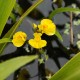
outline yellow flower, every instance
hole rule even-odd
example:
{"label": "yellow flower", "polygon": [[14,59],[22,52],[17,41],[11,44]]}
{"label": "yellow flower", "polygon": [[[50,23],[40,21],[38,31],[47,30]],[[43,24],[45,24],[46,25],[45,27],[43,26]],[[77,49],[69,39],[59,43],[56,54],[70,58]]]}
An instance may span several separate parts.
{"label": "yellow flower", "polygon": [[13,37],[12,42],[14,46],[19,47],[21,47],[25,42],[27,38],[27,37],[26,33],[22,32],[23,31],[19,31],[17,32],[13,35]]}
{"label": "yellow flower", "polygon": [[29,42],[30,45],[34,48],[40,49],[41,48],[46,46],[47,42],[46,41],[41,39],[41,35],[43,34],[40,33],[34,33],[34,39],[30,39]]}
{"label": "yellow flower", "polygon": [[40,24],[41,25],[38,25],[39,30],[43,32],[41,33],[44,33],[50,36],[54,35],[56,31],[56,26],[51,20],[47,19],[43,19]]}
{"label": "yellow flower", "polygon": [[34,22],[33,24],[33,28],[36,29],[37,29],[37,26]]}

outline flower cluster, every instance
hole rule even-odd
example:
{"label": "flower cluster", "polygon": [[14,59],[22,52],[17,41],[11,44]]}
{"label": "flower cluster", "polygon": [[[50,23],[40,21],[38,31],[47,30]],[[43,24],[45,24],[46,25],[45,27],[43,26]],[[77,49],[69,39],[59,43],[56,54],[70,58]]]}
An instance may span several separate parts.
{"label": "flower cluster", "polygon": [[[49,19],[45,19],[41,20],[41,21],[39,25],[33,24],[34,34],[33,33],[34,37],[34,38],[29,40],[28,43],[34,48],[39,49],[46,46],[47,44],[46,40],[42,40],[41,37],[44,32],[46,35],[51,36],[55,34],[56,30],[56,25]],[[20,31],[14,34],[12,42],[13,42],[14,46],[19,47],[21,47],[25,42],[27,38],[27,35],[23,32]]]}

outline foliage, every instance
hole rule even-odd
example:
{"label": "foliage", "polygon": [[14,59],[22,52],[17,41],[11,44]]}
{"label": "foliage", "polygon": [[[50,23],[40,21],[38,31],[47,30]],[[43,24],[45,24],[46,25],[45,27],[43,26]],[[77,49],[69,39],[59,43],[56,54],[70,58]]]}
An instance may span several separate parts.
{"label": "foliage", "polygon": [[[0,39],[0,52],[1,54],[4,49],[7,43],[10,42],[14,44],[16,48],[17,47],[24,47],[22,46],[26,43],[30,48],[30,49],[27,46],[26,48],[28,51],[28,48],[30,53],[32,54],[33,51],[35,51],[35,54],[31,56],[30,55],[28,56],[24,56],[13,58],[9,60],[4,61],[3,63],[3,60],[0,64],[0,72],[1,72],[0,76],[0,80],[4,80],[5,79],[11,74],[18,69],[34,60],[37,58],[38,58],[38,64],[39,62],[38,66],[40,67],[40,64],[44,64],[44,63],[48,57],[46,53],[46,49],[48,49],[45,47],[49,46],[46,44],[50,41],[47,42],[47,40],[43,38],[43,36],[44,34],[49,37],[54,37],[54,35],[62,41],[63,41],[62,35],[61,35],[57,29],[56,25],[51,19],[57,14],[63,12],[74,12],[75,14],[75,11],[80,11],[80,9],[74,8],[65,7],[63,8],[61,7],[62,5],[62,1],[64,0],[59,0],[59,3],[57,0],[58,7],[60,7],[62,8],[58,8],[54,10],[50,13],[49,17],[48,17],[49,19],[46,18],[41,20],[39,24],[37,26],[34,22],[32,29],[33,27],[34,38],[29,40],[27,38],[26,40],[27,36],[24,32],[19,31],[21,32],[17,33],[19,32],[15,33],[16,29],[20,26],[21,23],[28,14],[40,4],[44,1],[43,0],[39,0],[35,1],[33,0],[35,3],[22,14],[22,8],[17,4],[16,0],[5,0],[5,2],[2,0],[0,0],[0,35],[1,35],[10,16],[12,18],[15,23],[14,24],[10,30]],[[79,67],[80,69],[80,52],[78,53],[67,63],[56,73],[51,77],[51,75],[49,76],[52,78],[48,80],[79,80],[80,78],[79,76],[80,72]],[[14,7],[14,10],[17,10],[21,16],[19,19],[19,20],[16,21],[16,18],[13,12],[12,11]],[[67,27],[66,26],[66,31],[63,31],[67,34],[68,34],[70,29],[69,26]],[[79,25],[80,21],[79,19],[78,22],[73,21],[75,25]],[[78,48],[80,48],[80,41],[78,41],[77,44]],[[69,51],[65,52],[67,51],[64,52],[66,53]],[[64,48],[67,50],[65,47]],[[15,8],[14,6],[15,4]],[[16,33],[16,37],[15,35]],[[12,37],[13,35],[13,39]],[[26,52],[27,54],[27,50]],[[71,24],[70,26],[71,27]]]}
{"label": "foliage", "polygon": [[79,73],[80,75],[80,52],[75,55],[77,56],[75,56],[62,67],[57,73],[53,75],[51,79],[48,80],[79,80],[80,78]]}
{"label": "foliage", "polygon": [[80,9],[73,8],[65,7],[63,8],[59,8],[51,12],[51,14],[49,16],[50,20],[51,19],[57,14],[63,12],[71,12],[80,11]]}
{"label": "foliage", "polygon": [[[1,74],[0,75],[0,79],[3,80],[5,79],[12,73],[16,70],[23,66],[24,65],[36,59],[38,56],[22,56],[20,57],[14,58],[6,61],[2,63],[0,63],[0,70]],[[14,67],[14,65],[15,65],[15,66]]]}
{"label": "foliage", "polygon": [[2,32],[7,21],[13,8],[15,4],[16,0],[6,0],[8,1],[5,0],[5,2],[2,0],[0,0],[0,37],[2,33]]}

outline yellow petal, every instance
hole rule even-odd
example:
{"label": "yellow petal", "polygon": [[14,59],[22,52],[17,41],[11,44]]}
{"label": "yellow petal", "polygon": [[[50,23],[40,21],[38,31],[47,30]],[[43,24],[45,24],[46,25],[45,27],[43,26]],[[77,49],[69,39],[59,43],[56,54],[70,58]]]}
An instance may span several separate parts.
{"label": "yellow petal", "polygon": [[50,36],[54,35],[56,31],[56,27],[54,23],[50,23],[52,24],[48,25],[46,29],[44,29],[44,33]]}
{"label": "yellow petal", "polygon": [[37,32],[33,34],[35,38],[36,37],[41,37],[43,35],[41,33],[37,33]]}
{"label": "yellow petal", "polygon": [[44,19],[42,20],[40,25],[38,25],[39,30],[43,31],[41,32],[46,34],[48,34],[46,35],[51,36],[55,34],[56,30],[56,26],[51,20],[47,19]]}
{"label": "yellow petal", "polygon": [[13,45],[17,47],[21,47],[24,43],[25,42],[21,40],[17,40],[13,39],[12,41]]}
{"label": "yellow petal", "polygon": [[25,42],[27,38],[27,37],[26,33],[22,32],[23,31],[19,31],[17,32],[13,35],[13,37],[12,42],[14,46],[19,47],[21,47]]}
{"label": "yellow petal", "polygon": [[48,44],[47,43],[45,40],[41,40],[38,45],[40,49],[41,48],[44,47]]}
{"label": "yellow petal", "polygon": [[46,46],[47,42],[44,40],[42,40],[38,41],[38,42],[33,39],[31,39],[30,38],[29,43],[33,48],[39,49]]}
{"label": "yellow petal", "polygon": [[42,26],[44,24],[51,24],[53,22],[49,19],[45,19],[41,20],[41,22]]}
{"label": "yellow petal", "polygon": [[37,42],[33,39],[31,39],[30,38],[29,43],[33,48],[38,48],[38,44],[35,43]]}

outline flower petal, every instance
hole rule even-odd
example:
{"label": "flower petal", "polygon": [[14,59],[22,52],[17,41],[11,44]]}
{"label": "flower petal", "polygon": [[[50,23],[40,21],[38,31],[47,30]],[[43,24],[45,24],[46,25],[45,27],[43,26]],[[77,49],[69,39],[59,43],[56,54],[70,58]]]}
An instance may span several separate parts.
{"label": "flower petal", "polygon": [[13,37],[12,42],[14,46],[19,47],[21,47],[25,42],[27,38],[27,37],[26,33],[22,32],[23,31],[19,31],[17,32],[13,35]]}

